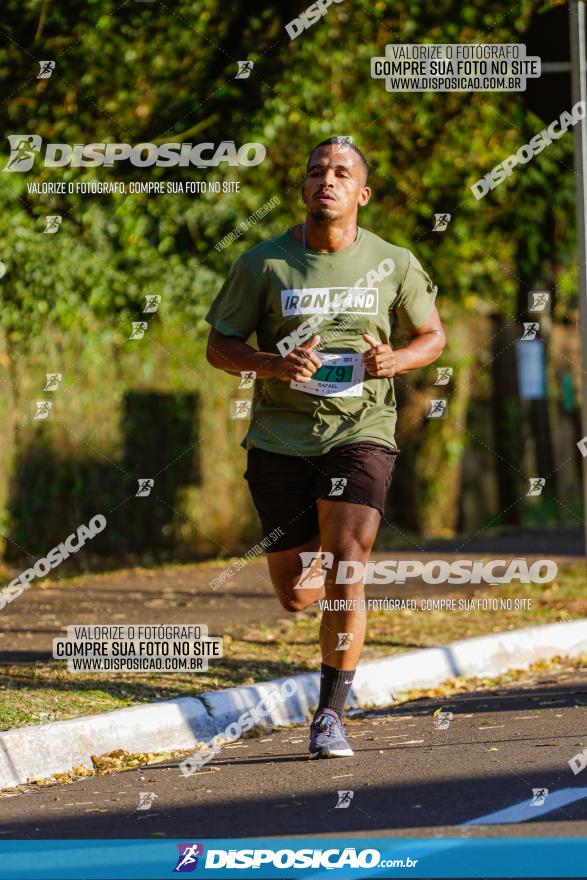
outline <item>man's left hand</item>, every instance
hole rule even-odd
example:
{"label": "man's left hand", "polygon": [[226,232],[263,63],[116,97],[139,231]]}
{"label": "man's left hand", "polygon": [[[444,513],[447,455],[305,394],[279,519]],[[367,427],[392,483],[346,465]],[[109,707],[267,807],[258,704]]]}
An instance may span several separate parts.
{"label": "man's left hand", "polygon": [[399,365],[397,355],[389,344],[383,344],[368,334],[363,334],[363,339],[371,346],[363,355],[363,362],[365,369],[371,376],[392,378],[399,370]]}

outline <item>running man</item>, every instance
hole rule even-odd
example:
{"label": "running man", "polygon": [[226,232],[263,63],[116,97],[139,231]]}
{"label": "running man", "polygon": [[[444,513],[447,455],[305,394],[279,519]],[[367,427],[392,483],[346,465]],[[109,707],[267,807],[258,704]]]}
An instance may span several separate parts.
{"label": "running man", "polygon": [[[398,451],[395,442],[396,407],[392,377],[433,363],[443,351],[445,337],[435,305],[436,288],[413,254],[356,225],[358,210],[370,201],[367,159],[355,145],[334,137],[319,144],[309,156],[301,195],[306,208],[306,221],[246,252],[235,263],[205,318],[211,326],[206,357],[212,366],[236,375],[249,370],[256,374],[250,427],[242,445],[247,449],[246,477],[265,535],[280,527],[284,534],[267,549],[268,569],[279,601],[286,610],[298,613],[322,597],[329,601],[323,613],[320,632],[322,662],[319,704],[310,728],[310,757],[352,756],[342,723],[343,711],[362,650],[366,627],[363,581],[336,584],[339,561],[367,562],[378,530]],[[393,351],[389,341],[395,319],[410,337],[407,346]],[[258,350],[247,343],[255,333]]]}

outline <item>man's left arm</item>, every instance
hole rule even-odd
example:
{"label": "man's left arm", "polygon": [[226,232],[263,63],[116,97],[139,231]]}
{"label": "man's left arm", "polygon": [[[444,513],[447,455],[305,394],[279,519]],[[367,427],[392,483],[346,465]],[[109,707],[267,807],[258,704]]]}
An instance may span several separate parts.
{"label": "man's left arm", "polygon": [[399,321],[402,328],[410,337],[409,343],[401,348],[394,351],[389,344],[383,344],[368,334],[364,334],[363,338],[370,347],[363,355],[363,362],[366,370],[371,376],[391,378],[396,375],[427,366],[438,358],[444,349],[446,338],[437,309],[433,307],[432,313],[426,322],[418,327],[413,327],[402,312],[398,314]]}

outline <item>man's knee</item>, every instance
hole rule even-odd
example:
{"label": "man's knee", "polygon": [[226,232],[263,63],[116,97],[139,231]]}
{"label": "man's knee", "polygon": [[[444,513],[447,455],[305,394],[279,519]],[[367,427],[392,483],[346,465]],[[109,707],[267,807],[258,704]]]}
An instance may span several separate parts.
{"label": "man's knee", "polygon": [[326,572],[325,585],[326,592],[330,593],[334,590],[338,596],[349,598],[357,598],[362,595],[365,566],[368,561],[373,541],[370,536],[366,538],[354,535],[341,536],[331,547],[334,558],[332,569]]}
{"label": "man's knee", "polygon": [[369,558],[373,543],[373,538],[371,534],[358,532],[357,533],[348,535],[339,535],[333,544],[330,548],[334,558],[333,570],[337,568],[340,563],[345,562],[366,563]]}
{"label": "man's knee", "polygon": [[315,596],[301,591],[299,595],[294,595],[276,590],[279,602],[285,610],[294,613],[302,611],[311,605],[315,600]]}

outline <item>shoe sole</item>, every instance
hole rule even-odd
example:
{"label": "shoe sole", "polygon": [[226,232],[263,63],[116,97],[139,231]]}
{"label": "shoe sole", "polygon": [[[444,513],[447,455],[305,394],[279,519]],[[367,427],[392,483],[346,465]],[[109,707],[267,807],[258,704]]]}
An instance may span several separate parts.
{"label": "shoe sole", "polygon": [[310,752],[309,756],[310,759],[323,758],[329,758],[346,757],[355,756],[353,751],[350,747],[346,749],[337,749],[325,751]]}

